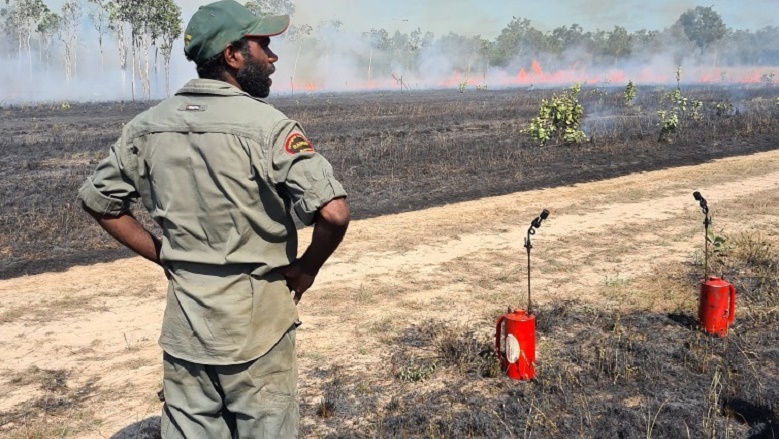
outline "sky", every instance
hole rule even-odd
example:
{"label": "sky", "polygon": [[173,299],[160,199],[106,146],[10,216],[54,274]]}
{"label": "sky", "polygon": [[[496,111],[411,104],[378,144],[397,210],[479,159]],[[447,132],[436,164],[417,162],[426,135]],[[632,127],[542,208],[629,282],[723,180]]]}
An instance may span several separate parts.
{"label": "sky", "polygon": [[[396,73],[415,88],[450,86],[465,80],[499,86],[522,84],[571,83],[606,78],[610,81],[625,82],[630,78],[650,82],[672,82],[678,60],[669,55],[645,60],[639,55],[620,66],[621,71],[592,70],[575,59],[576,71],[543,71],[543,75],[525,78],[522,74],[530,68],[529,60],[514,60],[507,68],[475,73],[469,78],[456,77],[463,67],[459,61],[430,50],[419,53],[418,71],[409,71],[402,65],[392,64],[393,76],[374,77],[371,68],[375,55],[360,34],[374,28],[409,33],[418,28],[441,37],[451,32],[493,40],[514,17],[529,19],[534,28],[547,32],[557,27],[578,24],[586,31],[611,31],[616,26],[621,26],[632,32],[642,29],[659,31],[672,25],[687,10],[700,5],[714,7],[728,27],[754,31],[779,24],[779,0],[707,0],[703,3],[692,0],[330,0],[293,0],[296,6],[293,24],[310,24],[315,30],[321,22],[341,20],[345,32],[316,35],[330,49],[325,52],[310,51],[301,55],[301,47],[284,46],[282,38],[275,48],[280,55],[275,90],[282,92],[295,90],[350,90],[365,87],[373,89],[396,87]],[[106,42],[106,68],[101,65],[96,46],[96,32],[85,18],[80,36],[77,78],[63,86],[64,73],[51,68],[41,69],[35,55],[31,67],[24,67],[22,60],[12,58],[0,59],[0,101],[28,101],[65,99],[94,100],[127,98],[129,86],[118,67],[116,40],[111,36]],[[194,66],[183,58],[180,40],[175,43],[171,65],[171,86],[174,91],[194,76]],[[175,0],[182,8],[183,22],[187,22],[198,7],[213,0]],[[687,78],[692,81],[713,75],[720,79],[722,72],[697,72],[687,69]],[[43,0],[51,9],[58,12],[64,0]],[[153,86],[155,98],[164,94],[164,82]],[[743,75],[740,70],[727,75]],[[18,75],[23,70],[29,71],[29,75]],[[764,73],[750,70],[749,75]],[[694,67],[685,59],[685,67]],[[470,65],[464,75],[470,76]]]}
{"label": "sky", "polygon": [[[530,19],[534,27],[548,32],[556,27],[578,23],[586,30],[611,30],[616,25],[627,28],[630,32],[642,29],[660,30],[674,23],[683,12],[697,6],[712,6],[722,16],[725,23],[732,28],[757,30],[766,26],[779,24],[779,0],[709,0],[705,1],[681,0],[430,0],[294,0],[297,10],[294,18],[296,22],[314,25],[325,20],[340,19],[347,30],[361,32],[376,28],[383,28],[391,32],[397,29],[407,33],[418,27],[440,36],[452,31],[459,34],[481,36],[491,39],[498,35],[513,16]],[[201,4],[207,4],[208,0],[179,0],[187,19]]]}

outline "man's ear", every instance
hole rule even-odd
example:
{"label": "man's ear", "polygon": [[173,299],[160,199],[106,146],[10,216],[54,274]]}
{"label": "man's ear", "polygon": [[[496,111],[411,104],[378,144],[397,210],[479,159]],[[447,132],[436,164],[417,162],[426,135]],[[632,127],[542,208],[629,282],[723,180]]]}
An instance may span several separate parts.
{"label": "man's ear", "polygon": [[243,54],[240,50],[238,50],[232,45],[230,45],[225,48],[223,55],[225,59],[226,65],[233,69],[238,70],[243,66],[244,59]]}

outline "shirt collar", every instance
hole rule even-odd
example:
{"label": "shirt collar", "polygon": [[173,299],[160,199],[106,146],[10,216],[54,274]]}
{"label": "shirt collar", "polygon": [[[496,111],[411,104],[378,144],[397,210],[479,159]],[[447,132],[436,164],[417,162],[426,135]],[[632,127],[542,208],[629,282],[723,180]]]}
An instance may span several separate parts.
{"label": "shirt collar", "polygon": [[181,89],[176,92],[176,95],[189,94],[208,95],[231,96],[246,96],[254,99],[261,100],[251,96],[251,95],[224,81],[208,79],[197,78],[191,80],[184,85]]}

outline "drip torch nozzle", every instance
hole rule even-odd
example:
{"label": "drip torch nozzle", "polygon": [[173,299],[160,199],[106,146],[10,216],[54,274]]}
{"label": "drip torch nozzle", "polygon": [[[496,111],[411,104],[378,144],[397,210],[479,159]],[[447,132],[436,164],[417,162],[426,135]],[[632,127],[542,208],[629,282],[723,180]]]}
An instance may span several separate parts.
{"label": "drip torch nozzle", "polygon": [[695,200],[699,202],[704,214],[708,214],[708,209],[707,202],[700,192],[696,191],[693,194]]}
{"label": "drip torch nozzle", "polygon": [[549,210],[545,209],[544,209],[541,214],[532,221],[531,225],[531,229],[534,228],[540,228],[541,224],[542,221],[548,218],[549,214],[550,214]]}

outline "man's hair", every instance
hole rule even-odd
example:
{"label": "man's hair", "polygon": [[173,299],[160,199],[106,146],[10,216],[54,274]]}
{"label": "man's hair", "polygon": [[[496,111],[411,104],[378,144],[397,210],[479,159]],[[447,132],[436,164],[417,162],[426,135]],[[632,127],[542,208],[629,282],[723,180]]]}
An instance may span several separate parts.
{"label": "man's hair", "polygon": [[[221,80],[228,67],[224,58],[224,52],[220,52],[220,53],[206,61],[196,66],[196,69],[199,77],[203,79],[210,79]],[[248,56],[248,39],[244,37],[230,44],[237,50]]]}

